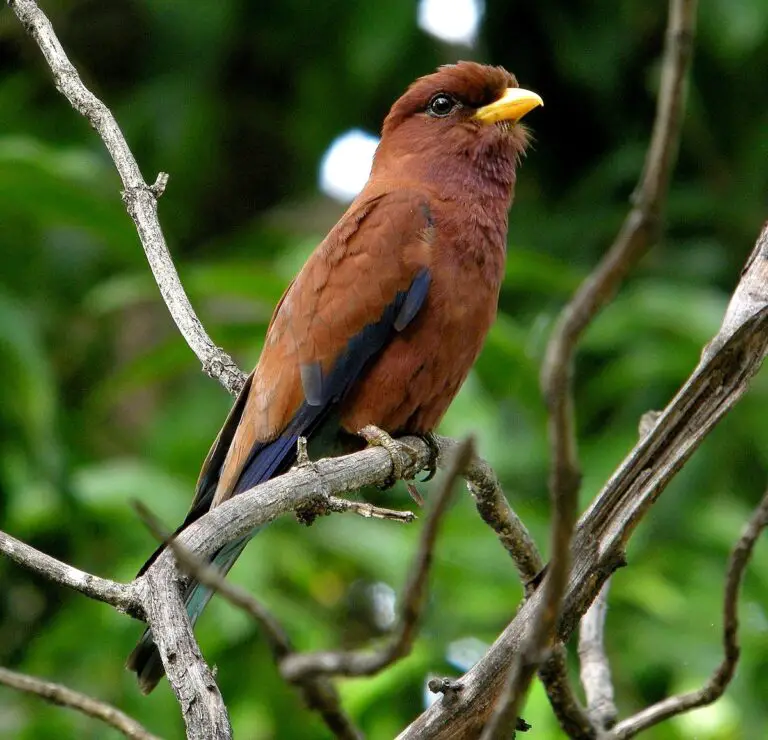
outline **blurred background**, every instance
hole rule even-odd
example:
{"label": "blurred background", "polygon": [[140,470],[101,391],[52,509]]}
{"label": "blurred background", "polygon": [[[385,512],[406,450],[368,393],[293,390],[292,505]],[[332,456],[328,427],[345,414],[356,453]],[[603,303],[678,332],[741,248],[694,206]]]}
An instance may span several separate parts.
{"label": "blurred background", "polygon": [[[247,369],[255,363],[270,312],[292,275],[338,217],[364,178],[381,119],[409,82],[443,63],[469,58],[504,65],[547,103],[528,117],[536,143],[523,165],[510,224],[508,268],[497,321],[477,366],[441,427],[449,435],[477,434],[481,452],[500,473],[509,499],[545,549],[547,520],[545,416],[536,378],[548,335],[560,308],[614,238],[641,168],[654,110],[666,12],[662,1],[391,0],[379,3],[347,0],[199,0],[192,4],[161,0],[46,0],[42,4],[84,80],[113,110],[150,183],[160,169],[171,173],[159,214],[181,277],[209,333]],[[0,528],[84,570],[128,581],[155,544],[128,504],[137,497],[172,526],[185,514],[201,462],[232,401],[217,383],[204,377],[161,302],[119,194],[120,183],[96,135],[56,92],[40,55],[7,7],[0,23]],[[766,216],[768,184],[768,5],[762,0],[702,0],[694,66],[679,162],[670,194],[665,235],[589,331],[578,358],[576,386],[586,505],[635,441],[642,412],[663,407],[697,362],[700,350],[717,329],[730,292]],[[727,553],[766,486],[768,378],[763,372],[747,397],[709,438],[637,531],[611,592],[607,638],[621,714],[702,683],[721,658],[721,597]],[[335,515],[306,530],[287,517],[256,538],[232,575],[273,610],[302,649],[362,645],[387,632],[420,529]],[[429,675],[456,675],[471,664],[514,614],[522,592],[509,558],[477,515],[467,494],[457,494],[439,541],[424,629],[412,655],[377,678],[342,682],[344,703],[371,739],[390,738],[423,708]],[[163,738],[183,737],[179,711],[166,682],[145,699],[121,664],[141,631],[140,624],[0,560],[0,664],[58,681],[118,705]],[[328,738],[323,726],[278,677],[259,632],[244,616],[216,599],[199,624],[199,641],[218,674],[238,738]],[[717,705],[656,727],[647,738],[764,738],[768,729],[768,547],[762,542],[749,568],[741,602],[743,656],[734,685]],[[0,687],[0,736],[21,739],[118,737],[95,721]],[[523,713],[540,740],[562,737],[538,686]],[[396,507],[412,505],[403,488],[381,498]]]}

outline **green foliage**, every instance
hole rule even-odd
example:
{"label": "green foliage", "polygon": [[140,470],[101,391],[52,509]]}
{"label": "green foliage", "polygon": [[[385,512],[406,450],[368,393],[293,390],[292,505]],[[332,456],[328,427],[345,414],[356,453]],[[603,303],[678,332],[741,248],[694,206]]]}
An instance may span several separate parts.
{"label": "green foliage", "polygon": [[[548,105],[530,117],[537,143],[523,165],[510,222],[510,254],[498,321],[474,372],[442,425],[446,434],[477,433],[481,451],[499,471],[511,502],[544,548],[547,536],[545,411],[538,390],[538,371],[549,331],[563,303],[609,245],[624,215],[643,161],[657,89],[666,4],[642,2],[516,3],[488,0],[480,50],[446,47],[417,30],[412,2],[205,1],[193,5],[145,0],[106,2],[43,3],[84,78],[112,107],[149,180],[161,168],[172,175],[159,211],[185,286],[211,334],[246,366],[254,364],[271,310],[297,266],[342,212],[316,193],[316,167],[332,137],[355,125],[375,132],[389,105],[412,79],[443,62],[471,56],[506,65]],[[119,182],[96,136],[55,91],[36,50],[7,10],[0,15],[0,254],[0,528],[90,572],[128,580],[154,546],[128,504],[139,497],[171,525],[184,515],[201,461],[231,402],[198,368],[159,299],[119,193]],[[768,136],[763,70],[768,66],[768,5],[762,0],[703,0],[680,161],[668,202],[666,235],[588,332],[579,356],[576,381],[585,506],[632,445],[641,413],[664,405],[696,363],[701,347],[713,333],[765,214]],[[766,484],[768,381],[763,373],[744,402],[724,421],[666,493],[631,543],[628,566],[614,578],[607,640],[622,714],[702,682],[720,659],[721,594],[727,552]],[[402,588],[420,529],[335,516],[304,530],[291,520],[277,522],[254,541],[231,576],[273,609],[301,648],[364,644],[382,635],[372,611],[371,584]],[[451,647],[468,637],[489,644],[513,614],[522,593],[508,558],[464,495],[458,495],[441,533],[424,629],[414,654],[378,678],[342,682],[345,703],[371,738],[390,738],[423,708],[425,678],[457,672]],[[121,665],[141,629],[124,617],[0,562],[0,663],[55,680],[114,703],[166,738],[183,737],[178,710],[166,684],[144,699]],[[328,733],[278,676],[256,627],[230,607],[215,600],[197,630],[207,657],[214,664],[239,738],[322,738]],[[760,544],[741,598],[743,659],[733,687],[717,706],[657,727],[652,738],[763,738],[766,728],[768,551]],[[0,735],[16,738],[116,738],[94,721],[4,689],[0,691]],[[560,737],[541,688],[534,689],[525,713],[538,738]],[[399,489],[380,500],[407,507],[407,494]]]}

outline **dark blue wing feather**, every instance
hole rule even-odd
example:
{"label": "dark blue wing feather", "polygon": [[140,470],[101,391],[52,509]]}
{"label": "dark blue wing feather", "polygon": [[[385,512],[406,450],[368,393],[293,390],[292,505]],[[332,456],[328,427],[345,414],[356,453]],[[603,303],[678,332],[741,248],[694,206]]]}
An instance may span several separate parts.
{"label": "dark blue wing feather", "polygon": [[328,375],[323,377],[318,365],[317,370],[301,371],[306,395],[307,383],[311,389],[311,396],[302,404],[289,425],[277,439],[256,447],[252,451],[234,490],[235,494],[245,491],[287,469],[295,459],[297,441],[300,436],[309,437],[350,390],[365,368],[385,346],[395,331],[401,331],[414,319],[426,298],[431,278],[428,268],[423,268],[416,276],[407,290],[397,293],[394,299],[386,308],[377,322],[368,325],[351,338]]}
{"label": "dark blue wing feather", "polygon": [[395,319],[394,324],[394,329],[399,332],[403,331],[415,317],[421,308],[426,298],[431,280],[431,274],[427,268],[423,268],[416,276],[409,290],[400,310]]}

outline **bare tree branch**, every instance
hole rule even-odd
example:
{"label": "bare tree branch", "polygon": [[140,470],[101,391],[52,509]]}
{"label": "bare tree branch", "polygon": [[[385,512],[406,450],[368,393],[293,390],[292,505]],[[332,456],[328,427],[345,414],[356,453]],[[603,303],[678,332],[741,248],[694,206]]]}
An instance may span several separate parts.
{"label": "bare tree branch", "polygon": [[[300,466],[217,506],[179,534],[178,542],[200,558],[207,559],[227,543],[246,535],[282,515],[306,508],[315,509],[324,496],[317,491],[340,493],[382,483],[393,475],[393,459],[388,450],[377,447],[342,457],[316,461],[308,466]],[[148,623],[154,635],[166,672],[183,714],[189,738],[218,740],[232,737],[227,711],[209,668],[206,664],[195,641],[181,598],[179,579],[173,553],[167,549],[138,581],[146,590],[143,599]],[[425,466],[433,453],[421,438],[406,437],[402,441],[414,466]]]}
{"label": "bare tree branch", "polygon": [[[275,662],[279,666],[284,659],[295,652],[287,633],[271,612],[243,589],[227,581],[219,571],[191,553],[174,538],[168,538],[154,515],[140,502],[135,502],[138,513],[146,525],[159,540],[165,540],[175,556],[179,568],[202,584],[220,595],[231,604],[247,613],[258,625],[265,637]],[[301,692],[305,702],[309,708],[318,712],[329,729],[339,740],[360,740],[363,736],[342,709],[339,695],[332,683],[323,677],[303,676],[293,682]]]}
{"label": "bare tree branch", "polygon": [[238,393],[244,382],[244,376],[229,355],[214,344],[205,331],[185,293],[170,255],[157,216],[157,200],[164,190],[168,177],[165,173],[160,173],[154,185],[148,185],[143,178],[139,167],[112,113],[102,101],[86,88],[62,47],[48,19],[33,0],[8,0],[8,4],[37,44],[51,70],[56,87],[67,99],[75,110],[87,119],[102,139],[114,163],[123,185],[123,198],[127,211],[134,222],[156,282],[169,311],[184,339],[197,356],[207,374],[216,379],[231,393]]}
{"label": "bare tree branch", "polygon": [[[744,395],[768,352],[768,227],[767,223],[759,238],[732,299],[721,329],[704,352],[700,363],[645,436],[628,455],[579,521],[572,547],[573,562],[558,624],[558,636],[562,641],[567,639],[613,570],[623,563],[625,545],[636,527],[673,478],[716,424]],[[401,740],[468,737],[479,732],[493,706],[493,698],[499,695],[514,655],[519,654],[542,608],[544,589],[539,588],[520,609],[514,619],[480,660],[461,680],[463,685],[459,700],[450,705],[438,701],[401,733]]]}
{"label": "bare tree branch", "polygon": [[740,538],[731,553],[726,576],[723,613],[723,637],[724,657],[705,685],[698,690],[667,698],[618,723],[607,737],[617,740],[625,740],[669,718],[712,703],[721,697],[734,676],[740,653],[738,638],[738,597],[744,573],[752,555],[755,543],[768,524],[768,493],[766,493],[750,518]]}
{"label": "bare tree branch", "polygon": [[80,570],[43,553],[5,533],[0,530],[0,552],[21,566],[45,578],[80,592],[89,597],[111,605],[120,611],[141,619],[142,611],[139,599],[132,584],[124,584],[98,577]]}
{"label": "bare tree branch", "polygon": [[[195,641],[180,594],[178,574],[167,551],[147,573],[130,584],[121,584],[96,577],[66,565],[5,534],[0,532],[0,550],[19,564],[47,578],[147,621],[157,641],[171,685],[179,701],[186,724],[189,738],[214,739],[232,737],[227,713],[212,674],[205,662]],[[393,474],[392,457],[384,448],[372,448],[344,457],[318,461],[306,468],[296,468],[284,475],[243,494],[210,512],[180,535],[179,543],[204,558],[211,555],[226,543],[279,516],[317,504],[319,488],[336,494],[386,482]],[[432,453],[421,438],[405,438],[414,465],[427,465]]]}
{"label": "bare tree branch", "polygon": [[152,734],[136,721],[113,706],[57,683],[47,681],[0,667],[0,684],[26,693],[35,695],[50,703],[70,708],[101,721],[117,730],[132,740],[161,740]]}
{"label": "bare tree branch", "polygon": [[[178,699],[187,728],[187,737],[204,740],[232,737],[227,712],[210,669],[206,664],[195,641],[181,597],[179,579],[171,553],[166,551],[144,575],[127,585],[101,579],[66,565],[4,534],[0,534],[0,550],[18,563],[53,581],[77,590],[90,597],[110,604],[139,618],[145,618],[155,637],[172,687]],[[313,462],[311,466],[294,468],[286,474],[242,494],[205,515],[179,536],[178,542],[201,558],[208,557],[225,544],[282,515],[317,505],[319,489],[337,494],[383,483],[393,476],[393,463],[389,452],[382,448],[370,448],[352,455]],[[425,467],[433,453],[421,438],[410,437],[403,440],[413,465]]]}
{"label": "bare tree branch", "polygon": [[[580,477],[578,466],[572,432],[572,396],[571,379],[573,356],[580,337],[597,314],[613,297],[626,275],[657,239],[670,178],[679,143],[685,100],[685,84],[692,56],[697,6],[697,0],[670,0],[664,57],[658,102],[651,140],[640,180],[633,196],[633,205],[609,251],[579,288],[573,298],[560,314],[551,338],[542,370],[542,385],[549,404],[562,416],[562,427],[568,428],[569,434],[563,434],[561,454],[570,473],[563,473],[564,477]],[[574,448],[571,455],[565,447],[569,445]]]}
{"label": "bare tree branch", "polygon": [[232,732],[227,709],[215,680],[213,673],[205,661],[195,639],[182,597],[178,574],[173,562],[164,568],[152,567],[136,581],[144,584],[144,600],[147,622],[160,653],[169,683],[179,704],[185,725],[187,740],[231,740]]}
{"label": "bare tree branch", "polygon": [[602,307],[612,298],[625,275],[656,239],[680,136],[684,104],[684,89],[692,54],[697,0],[670,0],[661,85],[651,141],[633,205],[612,247],[560,315],[548,347],[542,370],[542,386],[549,413],[549,430],[551,461],[549,486],[552,510],[551,555],[540,614],[508,681],[484,735],[488,739],[502,736],[513,723],[532,679],[552,640],[570,568],[570,543],[576,519],[581,476],[576,439],[572,385],[573,356],[582,333]]}
{"label": "bare tree branch", "polygon": [[607,600],[610,583],[608,579],[582,620],[580,626],[578,652],[580,660],[580,675],[587,699],[589,717],[600,733],[609,729],[615,724],[618,715],[614,700],[614,695],[609,662],[604,646],[603,638],[607,608]]}
{"label": "bare tree branch", "polygon": [[386,644],[378,650],[328,651],[313,653],[295,653],[284,658],[281,665],[281,673],[288,680],[293,682],[307,676],[328,675],[361,676],[375,674],[410,653],[420,622],[439,524],[446,511],[455,482],[472,460],[473,452],[473,443],[471,438],[460,443],[451,455],[451,459],[423,528],[418,549],[401,602],[400,615],[397,626]]}

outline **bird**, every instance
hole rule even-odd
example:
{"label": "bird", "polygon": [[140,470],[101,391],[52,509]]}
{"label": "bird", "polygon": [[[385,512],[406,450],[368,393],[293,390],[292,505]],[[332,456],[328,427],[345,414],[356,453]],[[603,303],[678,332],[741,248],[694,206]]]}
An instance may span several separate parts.
{"label": "bird", "polygon": [[[473,366],[496,315],[507,246],[508,212],[513,199],[517,167],[531,139],[520,119],[543,102],[540,95],[520,87],[515,77],[502,67],[465,61],[443,66],[413,82],[391,108],[384,122],[367,183],[287,288],[274,311],[256,367],[249,376],[202,466],[190,511],[177,533],[219,504],[290,469],[296,463],[298,438],[307,438],[310,452],[344,448],[364,430],[365,438],[382,442],[406,434],[426,436],[432,434]],[[127,662],[144,693],[149,693],[164,675],[163,666],[150,630],[146,630]],[[192,580],[185,590],[186,609],[193,625],[212,593]],[[224,547],[213,557],[213,565],[226,575],[250,539],[251,534]],[[159,548],[140,571],[140,576],[160,553]]]}

